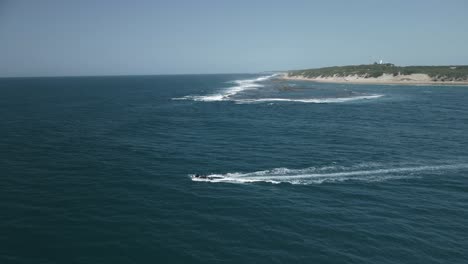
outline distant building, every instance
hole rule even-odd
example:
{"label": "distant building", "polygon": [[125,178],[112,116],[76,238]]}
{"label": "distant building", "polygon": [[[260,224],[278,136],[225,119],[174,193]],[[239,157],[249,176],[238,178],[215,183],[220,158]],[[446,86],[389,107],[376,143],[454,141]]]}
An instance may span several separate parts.
{"label": "distant building", "polygon": [[374,65],[382,65],[391,67],[396,66],[392,63],[384,62],[383,60],[379,60],[379,62],[374,62]]}

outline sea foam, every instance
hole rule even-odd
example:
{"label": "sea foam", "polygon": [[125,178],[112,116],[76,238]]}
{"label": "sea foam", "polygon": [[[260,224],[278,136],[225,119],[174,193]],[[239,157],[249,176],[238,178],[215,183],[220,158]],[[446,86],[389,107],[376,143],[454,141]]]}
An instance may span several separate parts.
{"label": "sea foam", "polygon": [[221,101],[231,101],[233,96],[237,95],[237,94],[247,90],[257,89],[264,86],[260,83],[278,75],[276,74],[266,76],[262,76],[254,79],[248,79],[231,81],[229,82],[237,85],[227,88],[223,89],[217,93],[202,96],[196,95],[190,95],[179,98],[173,98],[173,100],[188,100],[208,102]]}
{"label": "sea foam", "polygon": [[239,98],[234,96],[248,90],[254,90],[265,86],[261,83],[278,75],[275,74],[263,76],[253,79],[234,80],[229,82],[237,85],[231,87],[225,88],[216,93],[205,95],[192,95],[176,98],[172,98],[172,100],[190,100],[204,102],[208,102],[231,101],[237,104],[271,103],[278,102],[312,103],[318,104],[331,103],[339,103],[363,100],[367,100],[379,98],[383,96],[382,94],[368,94],[346,97],[335,97],[313,98]]}
{"label": "sea foam", "polygon": [[363,95],[350,97],[346,97],[338,98],[340,97],[320,98],[305,98],[301,99],[287,98],[270,98],[248,99],[241,99],[235,100],[236,103],[245,104],[253,103],[274,102],[289,102],[312,103],[318,103],[316,104],[325,103],[338,103],[354,101],[359,100],[366,100],[378,98],[384,96],[380,94],[372,94],[370,95]]}

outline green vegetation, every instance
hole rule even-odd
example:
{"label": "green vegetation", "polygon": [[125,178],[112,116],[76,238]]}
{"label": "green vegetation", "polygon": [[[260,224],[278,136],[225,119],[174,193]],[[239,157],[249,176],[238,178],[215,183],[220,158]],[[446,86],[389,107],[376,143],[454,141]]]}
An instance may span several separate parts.
{"label": "green vegetation", "polygon": [[435,81],[468,81],[468,66],[411,66],[401,67],[388,63],[386,64],[351,65],[349,66],[340,66],[301,70],[291,71],[287,74],[290,76],[302,76],[307,78],[324,77],[343,77],[353,75],[355,75],[366,78],[375,78],[383,75],[384,74],[391,74],[395,76],[401,75],[420,74],[427,74]]}

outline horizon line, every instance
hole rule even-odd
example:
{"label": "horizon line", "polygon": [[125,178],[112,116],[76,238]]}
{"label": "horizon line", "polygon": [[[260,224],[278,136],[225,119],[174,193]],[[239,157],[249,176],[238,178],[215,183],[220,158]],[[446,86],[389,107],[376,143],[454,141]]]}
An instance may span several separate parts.
{"label": "horizon line", "polygon": [[242,72],[222,73],[179,73],[157,74],[114,74],[92,75],[56,75],[34,76],[0,76],[0,79],[12,79],[33,78],[70,78],[93,77],[131,77],[136,76],[134,77],[143,76],[170,76],[193,75],[223,75],[246,74],[260,74],[270,72],[287,72],[285,71],[261,71],[259,72],[248,72],[240,73]]}
{"label": "horizon line", "polygon": [[[241,74],[258,74],[275,72],[278,73],[293,71],[315,69],[334,67],[352,66],[361,65],[373,65],[374,63],[368,64],[365,63],[361,64],[350,64],[326,66],[315,67],[301,68],[292,69],[286,70],[268,70],[256,72],[235,72],[213,73],[182,73],[144,74],[113,74],[91,75],[55,75],[21,76],[0,76],[0,79],[10,79],[33,78],[69,78],[92,77],[121,77],[144,76],[171,76],[194,75],[218,75]],[[447,64],[433,65],[435,64],[427,65],[399,65],[389,62],[383,64],[387,64],[389,63],[396,66],[403,67],[458,67],[462,66],[466,67],[468,64]]]}

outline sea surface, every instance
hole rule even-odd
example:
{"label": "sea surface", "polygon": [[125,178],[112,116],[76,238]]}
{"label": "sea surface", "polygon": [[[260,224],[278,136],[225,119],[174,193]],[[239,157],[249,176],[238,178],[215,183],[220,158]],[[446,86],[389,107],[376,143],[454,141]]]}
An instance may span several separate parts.
{"label": "sea surface", "polygon": [[0,78],[0,263],[352,263],[468,263],[468,87],[329,84],[278,80],[275,74],[258,74],[38,78]]}

